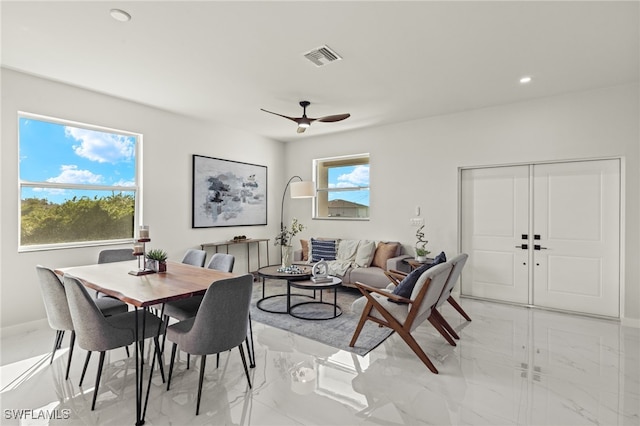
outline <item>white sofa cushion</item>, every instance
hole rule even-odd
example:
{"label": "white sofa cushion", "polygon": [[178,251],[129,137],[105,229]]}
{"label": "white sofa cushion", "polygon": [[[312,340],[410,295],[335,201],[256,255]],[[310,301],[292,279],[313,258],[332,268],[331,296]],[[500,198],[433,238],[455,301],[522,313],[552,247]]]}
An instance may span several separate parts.
{"label": "white sofa cushion", "polygon": [[376,245],[374,241],[368,240],[361,240],[358,246],[355,258],[354,263],[357,267],[365,268],[370,266],[374,256]]}

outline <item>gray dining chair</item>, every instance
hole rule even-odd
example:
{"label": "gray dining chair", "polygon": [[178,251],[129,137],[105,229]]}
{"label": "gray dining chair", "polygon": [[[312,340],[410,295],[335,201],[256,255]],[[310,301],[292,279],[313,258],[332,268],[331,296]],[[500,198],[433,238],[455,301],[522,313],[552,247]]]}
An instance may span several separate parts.
{"label": "gray dining chair", "polygon": [[206,358],[208,354],[218,354],[236,347],[239,349],[249,387],[252,388],[242,343],[246,339],[249,319],[249,312],[253,283],[253,277],[250,273],[241,276],[213,282],[206,292],[196,316],[174,324],[167,328],[167,339],[173,343],[166,390],[170,390],[171,377],[174,365],[176,351],[178,347],[189,354],[201,355],[201,360],[196,411],[197,416],[199,412],[203,381],[206,364]]}
{"label": "gray dining chair", "polygon": [[[97,307],[96,302],[89,294],[83,284],[78,278],[65,274],[63,280],[72,321],[77,337],[79,346],[88,351],[100,351],[100,356],[92,402],[91,410],[94,410],[100,382],[106,351],[120,347],[125,347],[135,342],[135,331],[137,322],[139,341],[153,337],[155,345],[154,361],[157,356],[161,361],[158,336],[158,330],[162,329],[161,319],[145,310],[141,312],[126,312],[107,317],[103,316]],[[144,318],[140,318],[136,323],[136,315],[144,315]],[[144,323],[144,330],[140,325]],[[161,374],[164,375],[161,367]]]}
{"label": "gray dining chair", "polygon": [[188,249],[185,253],[181,262],[185,264],[189,264],[191,265],[203,267],[205,265],[206,255],[206,251],[202,250],[194,249]]}
{"label": "gray dining chair", "polygon": [[[189,298],[166,303],[164,313],[165,317],[165,321],[168,325],[168,317],[174,318],[181,321],[195,316],[202,302],[203,296],[194,296]],[[235,261],[235,256],[223,253],[214,253],[206,267],[209,269],[213,269],[232,273]],[[255,367],[253,347],[253,337],[251,323],[251,319],[249,316],[249,333],[246,344],[251,367]],[[189,362],[190,358],[187,354],[187,366],[189,369]]]}
{"label": "gray dining chair", "polygon": [[[167,303],[166,302],[164,314],[178,320],[184,320],[195,316],[201,303],[203,296],[194,296],[189,298]],[[207,266],[207,268],[227,272],[232,272],[234,266],[235,258],[233,255],[220,253],[214,253]]]}
{"label": "gray dining chair", "polygon": [[[59,277],[52,269],[37,264],[36,269],[47,316],[50,327],[56,331],[56,335],[50,361],[50,365],[54,358],[56,350],[60,348],[62,343],[65,331],[71,331],[69,350],[69,354],[65,377],[66,381],[69,376],[69,371],[72,358],[76,335],[69,308],[63,283]],[[127,304],[116,299],[106,298],[95,301],[97,308],[103,316],[109,316],[122,313],[127,312],[128,308]],[[87,353],[87,357],[91,356]]]}
{"label": "gray dining chair", "polygon": [[98,260],[99,264],[116,262],[134,260],[138,259],[133,254],[133,250],[130,248],[126,248],[124,249],[107,249],[103,250],[99,253]]}

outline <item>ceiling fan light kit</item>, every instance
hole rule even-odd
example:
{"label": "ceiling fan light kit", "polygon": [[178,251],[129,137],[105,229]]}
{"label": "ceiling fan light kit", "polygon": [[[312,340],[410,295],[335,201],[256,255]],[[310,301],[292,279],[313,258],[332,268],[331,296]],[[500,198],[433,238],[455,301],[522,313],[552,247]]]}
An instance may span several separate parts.
{"label": "ceiling fan light kit", "polygon": [[304,133],[307,128],[315,121],[324,122],[334,122],[341,121],[351,116],[348,113],[326,116],[318,118],[311,118],[307,117],[306,112],[306,107],[310,105],[310,101],[300,101],[300,105],[303,109],[303,113],[302,117],[291,117],[263,109],[261,108],[262,111],[282,117],[293,121],[298,124],[297,133]]}

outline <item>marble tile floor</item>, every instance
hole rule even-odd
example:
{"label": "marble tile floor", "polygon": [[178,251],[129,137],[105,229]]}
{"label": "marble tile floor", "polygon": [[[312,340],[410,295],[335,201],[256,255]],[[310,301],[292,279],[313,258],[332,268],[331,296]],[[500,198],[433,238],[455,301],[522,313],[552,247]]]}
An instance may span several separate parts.
{"label": "marble tile floor", "polygon": [[[238,350],[223,354],[217,370],[213,356],[207,364],[200,416],[194,416],[200,358],[192,357],[192,368],[186,371],[186,357],[181,354],[169,393],[155,371],[145,425],[584,425],[638,425],[640,421],[640,329],[621,326],[618,322],[467,299],[460,302],[474,320],[466,323],[448,304],[441,311],[462,337],[455,348],[449,345],[427,322],[413,333],[441,373],[434,376],[395,334],[363,358],[254,321],[257,367],[250,372],[254,389],[248,389]],[[64,380],[68,348],[68,336],[51,366],[48,359],[55,332],[45,327],[20,335],[1,339],[0,396],[2,425],[132,425],[135,417],[134,364],[122,348],[108,353],[95,412],[90,411],[97,361],[95,356],[82,389],[78,384],[85,352],[76,347],[69,381]],[[166,345],[167,361],[171,349]]]}

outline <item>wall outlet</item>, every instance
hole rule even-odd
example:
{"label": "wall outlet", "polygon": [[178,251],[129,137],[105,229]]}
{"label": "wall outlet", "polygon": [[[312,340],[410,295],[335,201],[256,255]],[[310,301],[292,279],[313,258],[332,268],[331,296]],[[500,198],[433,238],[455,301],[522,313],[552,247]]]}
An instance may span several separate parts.
{"label": "wall outlet", "polygon": [[424,219],[419,217],[413,217],[415,218],[411,218],[409,221],[410,226],[414,226],[416,227],[423,226],[424,224]]}

